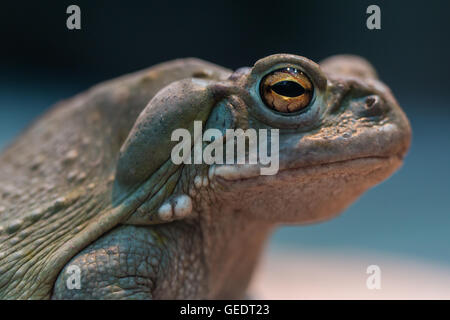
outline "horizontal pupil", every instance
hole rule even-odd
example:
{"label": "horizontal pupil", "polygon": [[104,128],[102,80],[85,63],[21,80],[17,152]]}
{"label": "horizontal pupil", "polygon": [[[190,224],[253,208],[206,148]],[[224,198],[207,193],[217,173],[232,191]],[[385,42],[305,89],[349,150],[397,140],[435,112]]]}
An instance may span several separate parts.
{"label": "horizontal pupil", "polygon": [[271,89],[276,93],[283,96],[292,97],[297,97],[301,95],[305,92],[305,90],[301,85],[296,82],[292,81],[281,81],[271,86]]}

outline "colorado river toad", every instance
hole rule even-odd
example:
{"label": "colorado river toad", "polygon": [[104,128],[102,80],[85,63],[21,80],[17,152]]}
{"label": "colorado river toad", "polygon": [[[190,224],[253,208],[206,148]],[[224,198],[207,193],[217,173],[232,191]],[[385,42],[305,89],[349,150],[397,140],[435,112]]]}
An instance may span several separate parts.
{"label": "colorado river toad", "polygon": [[[241,68],[234,72],[198,59],[182,59],[160,64],[145,70],[100,84],[87,91],[56,105],[30,127],[0,155],[0,299],[87,299],[242,298],[266,239],[275,226],[289,223],[304,224],[327,220],[338,214],[366,190],[390,176],[401,164],[409,146],[411,131],[408,121],[389,89],[379,80],[372,66],[362,58],[351,56],[335,56],[317,64],[303,57],[287,54],[277,54],[258,60],[252,68]],[[279,172],[275,175],[260,175],[259,165],[205,164],[174,164],[170,154],[177,142],[171,140],[171,133],[180,127],[192,132],[194,121],[200,121],[204,128],[231,129],[279,129]],[[79,271],[80,286],[69,286],[74,269]]]}

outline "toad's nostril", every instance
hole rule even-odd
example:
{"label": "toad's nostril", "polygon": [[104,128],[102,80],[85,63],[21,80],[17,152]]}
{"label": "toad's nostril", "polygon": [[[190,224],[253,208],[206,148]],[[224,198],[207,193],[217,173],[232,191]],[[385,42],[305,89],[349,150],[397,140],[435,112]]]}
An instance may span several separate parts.
{"label": "toad's nostril", "polygon": [[377,95],[371,95],[366,97],[365,98],[362,103],[361,103],[358,111],[356,112],[362,116],[366,116],[370,117],[375,116],[380,116],[386,111],[382,99]]}

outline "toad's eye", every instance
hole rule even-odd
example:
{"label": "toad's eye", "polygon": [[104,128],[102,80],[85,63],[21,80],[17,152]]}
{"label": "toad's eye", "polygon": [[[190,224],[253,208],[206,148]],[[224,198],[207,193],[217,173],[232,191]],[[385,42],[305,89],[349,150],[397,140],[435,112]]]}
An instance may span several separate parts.
{"label": "toad's eye", "polygon": [[291,113],[299,111],[307,107],[311,101],[313,94],[313,85],[306,75],[302,72],[294,68],[288,67],[273,71],[263,78],[260,85],[260,95],[265,104],[270,108],[283,113]]}

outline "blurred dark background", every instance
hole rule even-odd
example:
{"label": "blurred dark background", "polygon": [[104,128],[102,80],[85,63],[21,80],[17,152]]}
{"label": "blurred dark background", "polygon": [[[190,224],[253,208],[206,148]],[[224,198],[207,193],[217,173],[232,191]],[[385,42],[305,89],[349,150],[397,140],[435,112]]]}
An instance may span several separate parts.
{"label": "blurred dark background", "polygon": [[[299,1],[183,1],[72,1],[35,1],[26,3],[3,1],[0,10],[0,148],[4,147],[27,125],[53,103],[79,92],[100,81],[147,67],[159,62],[181,57],[194,56],[234,69],[252,64],[258,59],[270,54],[283,52],[302,55],[316,61],[338,53],[361,54],[374,64],[380,76],[391,88],[410,119],[413,127],[413,145],[403,168],[390,179],[366,194],[339,218],[326,223],[302,228],[286,226],[275,234],[271,245],[314,248],[370,250],[432,261],[450,266],[450,149],[450,106],[450,60],[450,1]],[[82,30],[69,31],[66,27],[66,9],[71,3],[80,6]],[[367,30],[366,25],[366,7],[376,3],[381,9],[381,30]]]}

